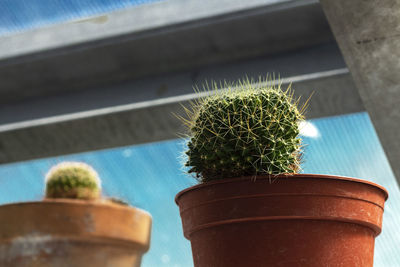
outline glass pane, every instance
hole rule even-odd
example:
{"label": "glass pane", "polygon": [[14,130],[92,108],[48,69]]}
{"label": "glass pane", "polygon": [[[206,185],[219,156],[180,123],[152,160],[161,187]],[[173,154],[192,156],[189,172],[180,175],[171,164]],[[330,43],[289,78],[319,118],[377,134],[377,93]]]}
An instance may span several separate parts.
{"label": "glass pane", "polygon": [[383,222],[383,229],[381,235],[376,239],[375,248],[374,266],[379,267],[396,266],[400,266],[400,245],[399,247],[400,233],[398,230],[400,219],[400,191],[393,173],[390,167],[382,147],[367,113],[358,113],[356,114],[312,120],[312,124],[316,127],[318,133],[311,132],[313,137],[304,137],[304,143],[308,144],[305,150],[305,157],[303,167],[305,173],[334,174],[359,178],[377,183],[385,187],[389,193],[389,199],[385,204],[385,208]]}
{"label": "glass pane", "polygon": [[116,10],[132,6],[159,1],[161,0],[115,0],[111,1],[99,0],[72,0],[68,1],[62,0],[0,0],[0,36],[12,33],[59,23],[66,21],[76,20],[81,18],[90,17],[110,12]]}
{"label": "glass pane", "polygon": [[[50,166],[63,160],[88,162],[98,171],[103,183],[104,195],[121,197],[133,205],[146,210],[152,214],[154,221],[152,235],[151,249],[144,257],[142,266],[147,267],[161,266],[178,267],[193,267],[190,244],[183,236],[178,209],[174,202],[175,193],[194,184],[195,180],[184,173],[181,166],[184,143],[180,139],[164,142],[107,150],[13,164],[0,165],[0,203],[42,199],[44,185],[43,178]],[[400,266],[400,248],[398,244],[400,233],[397,229],[400,215],[400,195],[399,189],[369,118],[365,112],[349,115],[311,120],[304,129],[305,155],[303,167],[305,173],[335,174],[356,177],[369,180],[385,186],[389,192],[389,199],[386,203],[382,234],[377,238],[375,256],[375,267]]]}

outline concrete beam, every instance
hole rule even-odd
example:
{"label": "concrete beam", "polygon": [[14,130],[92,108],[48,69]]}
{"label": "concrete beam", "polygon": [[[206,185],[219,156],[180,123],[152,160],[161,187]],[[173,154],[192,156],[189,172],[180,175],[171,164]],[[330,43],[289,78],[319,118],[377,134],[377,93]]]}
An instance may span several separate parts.
{"label": "concrete beam", "polygon": [[256,78],[274,72],[285,78],[284,83],[293,82],[297,94],[307,96],[315,90],[308,117],[312,118],[330,116],[363,111],[363,106],[336,45],[324,15],[316,0],[250,0],[245,2],[237,0],[211,1],[180,0],[164,2],[110,14],[106,24],[94,24],[89,21],[56,26],[19,35],[0,38],[0,148],[0,163],[5,163],[122,146],[167,140],[177,137],[176,133],[182,131],[180,124],[171,114],[182,112],[180,103],[185,105],[196,96],[192,94],[192,86],[208,80],[236,80],[245,76]]}
{"label": "concrete beam", "polygon": [[[194,94],[187,94],[178,96],[157,99],[136,103],[93,110],[16,123],[7,124],[0,126],[0,163],[6,163],[54,156],[108,148],[166,140],[178,137],[177,133],[183,133],[182,125],[172,114],[182,114],[181,104],[188,105],[189,101],[194,99],[198,96]],[[311,118],[323,116],[329,116],[357,112],[364,110],[360,100],[346,68],[291,77],[282,80],[284,85],[292,81],[297,95],[308,96],[315,91],[307,117]]]}
{"label": "concrete beam", "polygon": [[[188,71],[171,73],[160,75],[154,75],[148,78],[137,79],[108,85],[98,85],[92,88],[69,92],[59,93],[55,95],[44,94],[39,97],[19,100],[0,105],[0,125],[33,120],[44,118],[105,108],[155,100],[159,98],[176,97],[193,93],[193,85],[199,85],[212,80],[217,82],[225,80],[232,81],[242,78],[246,76],[255,78],[274,73],[283,77],[290,77],[345,68],[345,64],[339,50],[335,44],[326,44],[296,51],[265,57],[261,57],[228,64],[213,65]],[[33,88],[33,90],[40,90],[40,88]],[[333,89],[330,84],[327,88]]]}
{"label": "concrete beam", "polygon": [[400,77],[400,3],[396,0],[368,1],[359,0],[321,0],[322,6],[347,64],[354,79],[365,107],[368,112],[397,180],[400,184]]}
{"label": "concrete beam", "polygon": [[105,40],[136,33],[145,33],[141,35],[156,35],[170,31],[174,31],[178,28],[197,27],[208,24],[214,24],[226,20],[233,20],[243,17],[253,16],[259,14],[276,12],[280,10],[295,8],[315,4],[319,1],[313,0],[249,0],[245,2],[238,0],[222,0],[218,1],[208,0],[199,1],[191,0],[175,0],[173,1],[163,1],[131,7],[94,17],[81,19],[48,27],[36,29],[21,33],[1,37],[0,52],[0,60],[22,57],[43,52],[48,53],[59,48],[69,47],[79,44],[83,44],[87,47],[93,47],[93,41]]}
{"label": "concrete beam", "polygon": [[53,95],[75,92],[98,87],[111,87],[115,84],[157,75],[196,69],[206,66],[229,63],[289,51],[333,41],[333,37],[321,8],[317,0],[217,0],[179,0],[177,1],[164,1],[107,14],[105,23],[94,23],[89,20],[58,25],[14,35],[0,37],[0,105]]}

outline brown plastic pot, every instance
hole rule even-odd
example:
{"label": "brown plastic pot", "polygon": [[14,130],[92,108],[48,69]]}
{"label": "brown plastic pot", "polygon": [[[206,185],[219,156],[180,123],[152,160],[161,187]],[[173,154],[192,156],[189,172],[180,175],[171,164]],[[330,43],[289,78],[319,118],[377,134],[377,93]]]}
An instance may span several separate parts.
{"label": "brown plastic pot", "polygon": [[371,182],[350,178],[334,176],[302,174],[290,176],[279,176],[270,184],[270,177],[240,178],[215,181],[191,187],[179,193],[176,197],[182,219],[184,235],[191,243],[195,267],[247,267],[286,266],[290,267],[303,266],[311,267],[332,266],[356,266],[369,267],[373,266],[374,239],[381,232],[384,203],[388,196],[387,191],[382,187]]}
{"label": "brown plastic pot", "polygon": [[59,199],[3,205],[0,207],[0,266],[53,267],[101,267],[110,266],[115,267],[140,266],[142,256],[149,248],[151,225],[151,216],[146,212],[136,208],[105,202]]}

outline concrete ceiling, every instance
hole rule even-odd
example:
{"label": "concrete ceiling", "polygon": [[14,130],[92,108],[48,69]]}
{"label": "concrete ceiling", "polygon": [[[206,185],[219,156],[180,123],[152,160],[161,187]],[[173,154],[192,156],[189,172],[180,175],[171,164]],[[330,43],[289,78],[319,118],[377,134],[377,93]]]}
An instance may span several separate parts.
{"label": "concrete ceiling", "polygon": [[200,85],[206,80],[235,80],[245,75],[256,78],[274,72],[282,77],[284,84],[292,82],[297,94],[307,96],[315,92],[307,117],[314,118],[363,111],[364,107],[351,78],[318,1],[272,0],[231,1],[182,1],[162,2],[108,14],[106,24],[71,23],[0,38],[0,159],[0,163],[5,163],[114,147],[158,141],[176,138],[181,129],[181,124],[171,115],[182,111],[181,105],[196,97],[193,93],[193,85]]}

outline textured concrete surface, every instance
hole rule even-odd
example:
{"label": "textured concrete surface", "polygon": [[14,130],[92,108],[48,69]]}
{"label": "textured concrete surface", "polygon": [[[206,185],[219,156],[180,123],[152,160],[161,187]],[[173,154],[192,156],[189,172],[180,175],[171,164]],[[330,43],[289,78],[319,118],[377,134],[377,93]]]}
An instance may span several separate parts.
{"label": "textured concrete surface", "polygon": [[[7,102],[7,104],[0,104],[0,132],[4,124],[26,121],[49,117],[117,106],[179,96],[193,93],[193,86],[202,84],[206,81],[233,81],[248,76],[256,79],[260,76],[264,76],[268,73],[274,73],[283,77],[292,77],[345,68],[345,63],[335,42],[294,51],[276,54],[272,56],[260,56],[256,58],[223,64],[211,65],[186,71],[155,75],[140,79],[134,79],[124,82],[119,82],[109,85],[98,84],[94,87],[68,92],[60,92],[54,95],[43,94],[39,97],[16,101]],[[312,89],[331,90],[336,90],[336,85],[331,83],[323,84],[323,80],[318,87]],[[336,103],[337,111],[332,107],[332,113],[341,114],[341,110],[347,111],[352,107],[344,107],[345,103]],[[326,116],[325,112],[321,111],[321,116]],[[318,110],[314,110],[316,115]]]}
{"label": "textured concrete surface", "polygon": [[[155,100],[101,109],[90,112],[78,113],[38,120],[0,126],[0,163],[6,163],[61,155],[108,148],[153,142],[177,138],[179,137],[178,133],[185,133],[181,123],[172,113],[184,115],[181,105],[186,105],[197,96],[193,94],[176,97],[160,98]],[[292,81],[297,94],[303,96],[303,100],[315,90],[313,100],[306,115],[309,118],[334,115],[362,111],[362,104],[354,85],[346,69],[319,73],[307,74],[302,76],[290,77],[284,82],[287,87],[287,82]]]}
{"label": "textured concrete surface", "polygon": [[159,141],[176,138],[182,124],[171,114],[181,112],[179,101],[186,105],[195,84],[200,85],[206,80],[234,80],[247,76],[257,78],[271,72],[293,81],[298,95],[308,96],[315,90],[308,117],[322,117],[362,111],[364,108],[343,61],[320,5],[316,0],[275,0],[227,1],[210,1],[201,2],[192,1],[168,1],[110,14],[103,24],[86,22],[65,24],[6,37],[0,39],[0,163],[5,163],[86,151]]}
{"label": "textured concrete surface", "polygon": [[117,83],[161,74],[187,70],[215,64],[222,64],[255,57],[283,52],[333,41],[333,36],[319,4],[314,0],[290,0],[212,1],[181,1],[166,1],[109,14],[107,22],[100,24],[87,22],[65,24],[0,38],[0,105],[46,95],[52,95],[105,86],[112,86]]}
{"label": "textured concrete surface", "polygon": [[400,183],[400,74],[400,1],[396,0],[367,1],[363,0],[321,0],[322,6],[347,64],[354,79],[364,105],[370,116],[395,175]]}

